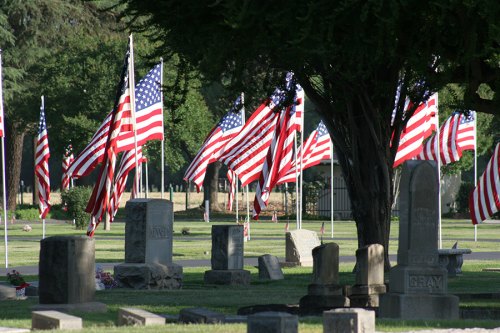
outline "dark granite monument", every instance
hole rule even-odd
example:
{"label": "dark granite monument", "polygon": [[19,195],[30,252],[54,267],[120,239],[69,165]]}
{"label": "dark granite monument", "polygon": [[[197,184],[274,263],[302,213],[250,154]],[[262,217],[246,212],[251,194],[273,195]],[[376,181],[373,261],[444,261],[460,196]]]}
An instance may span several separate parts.
{"label": "dark granite monument", "polygon": [[447,270],[439,264],[437,247],[438,241],[438,203],[439,205],[437,169],[434,161],[409,161],[404,164],[401,181],[399,240],[397,259],[397,265],[391,269],[390,276],[389,293],[381,295],[379,313],[380,317],[408,319],[457,319],[459,314],[458,307],[458,297],[447,294]]}
{"label": "dark granite monument", "polygon": [[182,266],[172,263],[173,237],[173,203],[163,199],[132,199],[127,202],[126,207],[125,246],[125,263],[114,267],[114,274],[119,287],[139,289],[178,289],[182,287]]}

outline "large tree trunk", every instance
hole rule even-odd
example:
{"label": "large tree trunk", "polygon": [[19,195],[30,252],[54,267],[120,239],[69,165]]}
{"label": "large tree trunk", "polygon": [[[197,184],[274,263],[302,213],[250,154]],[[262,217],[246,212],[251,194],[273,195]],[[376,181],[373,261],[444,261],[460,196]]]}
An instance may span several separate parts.
{"label": "large tree trunk", "polygon": [[215,162],[208,165],[205,177],[204,184],[204,202],[209,199],[210,205],[210,211],[221,211],[222,208],[218,201],[218,183],[219,171],[222,165],[220,162]]}
{"label": "large tree trunk", "polygon": [[5,160],[6,164],[7,196],[7,209],[12,212],[16,209],[20,178],[22,157],[23,145],[24,137],[26,133],[24,129],[20,129],[14,124],[7,122],[5,123],[6,131],[6,153]]}

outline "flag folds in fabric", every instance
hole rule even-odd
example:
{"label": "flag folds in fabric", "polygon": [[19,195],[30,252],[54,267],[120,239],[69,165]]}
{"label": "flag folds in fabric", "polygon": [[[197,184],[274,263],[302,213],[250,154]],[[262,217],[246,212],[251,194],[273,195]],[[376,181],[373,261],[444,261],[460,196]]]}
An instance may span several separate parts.
{"label": "flag folds in fabric", "polygon": [[130,46],[126,54],[120,81],[118,87],[113,110],[111,114],[108,133],[104,150],[105,153],[99,175],[91,196],[85,211],[91,214],[91,221],[88,227],[87,234],[92,237],[98,225],[108,210],[111,197],[111,192],[113,184],[118,142],[120,133],[123,125],[129,123],[131,116],[130,91],[129,82],[129,72],[130,60]]}
{"label": "flag folds in fabric", "polygon": [[[284,176],[280,178],[277,184],[281,184],[287,182],[296,182],[296,174],[301,166],[303,170],[319,164],[323,159],[331,159],[332,155],[331,146],[331,139],[324,123],[321,121],[315,130],[311,133],[306,141],[298,149],[295,160],[293,161],[290,169]],[[301,159],[303,155],[302,164]]]}
{"label": "flag folds in fabric", "polygon": [[[116,214],[118,210],[120,201],[125,191],[126,184],[128,177],[129,172],[135,168],[136,154],[138,164],[146,162],[146,159],[143,155],[142,151],[142,147],[139,146],[137,149],[137,155],[135,149],[130,150],[122,154],[118,171],[116,175],[111,198],[109,206],[109,212],[110,220],[113,221]],[[134,189],[133,187],[132,193],[132,197],[131,199],[136,197],[138,193],[134,193]],[[135,187],[136,182],[134,181],[134,187]]]}
{"label": "flag folds in fabric", "polygon": [[40,218],[44,219],[49,211],[51,206],[50,201],[50,182],[48,161],[50,156],[47,127],[46,125],[44,105],[42,96],[42,106],[40,109],[40,115],[39,126],[36,145],[35,162],[35,172],[38,189],[39,208]]}
{"label": "flag folds in fabric", "polygon": [[405,161],[419,155],[422,150],[422,145],[425,139],[430,135],[431,135],[433,130],[437,129],[437,118],[438,94],[435,93],[425,102],[419,105],[410,119],[409,119],[401,133],[398,149],[394,162],[393,167],[396,167]]}
{"label": "flag folds in fabric", "polygon": [[438,140],[436,135],[433,135],[426,143],[423,148],[421,153],[415,158],[419,160],[437,160],[436,154],[439,150],[441,165],[445,165],[459,160],[461,156],[461,151],[457,145],[457,136],[461,115],[458,113],[453,113],[442,125],[439,132],[439,148],[438,145]]}
{"label": "flag folds in fabric", "polygon": [[[136,114],[136,123],[137,145],[141,146],[150,140],[163,140],[163,104],[161,90],[161,78],[162,70],[161,63],[154,66],[145,77],[143,77],[135,87]],[[104,158],[106,145],[109,134],[113,111],[107,115],[107,116],[96,132],[87,146],[81,151],[67,170],[67,177],[77,178],[88,175]],[[125,123],[116,141],[116,152],[125,151],[135,149],[134,138],[134,133]]]}
{"label": "flag folds in fabric", "polygon": [[469,199],[469,205],[472,223],[475,225],[493,216],[496,212],[500,211],[500,143],[497,143],[495,150],[487,166],[476,187],[471,193]]}
{"label": "flag folds in fabric", "polygon": [[461,115],[457,133],[457,145],[460,151],[469,150],[476,150],[476,118],[477,116],[475,111],[469,111],[466,113]]}
{"label": "flag folds in fabric", "polygon": [[229,183],[228,199],[227,208],[228,211],[232,211],[232,209],[234,201],[236,189],[238,185],[238,181],[237,177],[232,170],[228,170],[227,175],[227,176]]}
{"label": "flag folds in fabric", "polygon": [[202,146],[186,171],[183,179],[187,181],[193,181],[195,184],[199,193],[204,180],[208,164],[212,163],[218,160],[226,144],[240,132],[243,126],[244,121],[243,120],[241,97],[238,97],[232,108],[209,133]]}
{"label": "flag folds in fabric", "polygon": [[62,191],[67,190],[69,189],[71,180],[71,177],[68,176],[67,172],[69,165],[73,162],[74,158],[74,156],[72,150],[72,145],[70,144],[65,150],[65,152],[62,161],[62,174],[61,189]]}

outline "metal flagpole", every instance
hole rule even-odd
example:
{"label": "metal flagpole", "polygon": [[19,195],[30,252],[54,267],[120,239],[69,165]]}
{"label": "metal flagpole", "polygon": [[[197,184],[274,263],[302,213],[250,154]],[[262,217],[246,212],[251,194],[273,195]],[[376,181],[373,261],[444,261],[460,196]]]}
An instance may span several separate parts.
{"label": "metal flagpole", "polygon": [[304,128],[305,108],[304,110],[301,119],[301,146],[300,169],[300,204],[299,208],[300,220],[299,218],[300,229],[302,229],[302,222],[303,202],[303,163],[304,143]]}
{"label": "metal flagpole", "polygon": [[334,234],[334,207],[333,209],[334,201],[334,194],[333,175],[333,142],[330,143],[331,155],[331,168],[330,172],[331,176],[331,220],[331,236],[333,240]]}
{"label": "metal flagpole", "polygon": [[[45,218],[42,218],[42,239],[46,238],[45,237],[46,226],[45,223]],[[41,109],[44,110],[45,110],[44,103],[44,97],[42,94],[41,99]],[[37,189],[40,191],[40,188]]]}
{"label": "metal flagpole", "polygon": [[148,163],[146,160],[145,165],[145,196],[146,200],[148,198],[149,190],[148,173]]}
{"label": "metal flagpole", "polygon": [[163,120],[164,122],[163,109],[163,88],[162,90],[163,82],[163,58],[160,58],[161,66],[161,73],[160,92],[161,100],[162,128],[163,136],[162,134],[161,147],[161,199],[165,198],[164,197],[164,184],[165,178],[164,180],[165,166],[165,156],[164,151],[165,147],[164,142],[164,127]]}
{"label": "metal flagpole", "polygon": [[2,161],[3,199],[4,225],[4,230],[5,252],[5,267],[7,268],[9,264],[8,259],[8,235],[7,208],[6,187],[5,148],[5,127],[4,125],[5,121],[3,103],[3,83],[2,76],[3,78],[2,65],[2,51],[0,48],[0,114],[1,120],[0,128],[2,131],[1,139],[2,151]]}
{"label": "metal flagpole", "polygon": [[[440,135],[439,116],[439,112],[436,115],[437,131],[436,135],[437,135],[436,159],[437,164],[438,178],[438,229],[439,249],[442,249],[442,230],[441,207],[441,173],[440,146],[441,140]],[[436,93],[436,105],[439,111],[438,96],[438,95]]]}
{"label": "metal flagpole", "polygon": [[[296,211],[296,229],[300,229],[299,216],[299,193],[298,189],[299,187],[299,172],[297,169],[298,166],[296,162],[295,180],[296,179],[295,185],[296,203],[295,207]],[[296,161],[298,157],[297,152],[298,152],[297,147],[297,138],[295,134],[294,139],[294,146],[296,154]]]}
{"label": "metal flagpole", "polygon": [[137,144],[136,116],[135,111],[136,111],[135,100],[135,87],[134,64],[133,41],[133,36],[134,35],[130,34],[129,39],[129,53],[130,51],[128,67],[129,83],[128,81],[129,87],[130,101],[131,117],[133,129],[134,137],[135,161],[135,177],[136,187],[138,190],[140,194],[142,189],[139,186],[139,174],[137,153],[138,149]]}
{"label": "metal flagpole", "polygon": [[[235,181],[236,182],[235,187],[234,199],[235,203],[235,210],[236,214],[235,215],[236,219],[236,223],[238,223],[238,217],[239,219],[238,213],[239,209],[238,200],[238,177],[234,172],[233,174],[233,181]],[[232,172],[231,170],[230,172]]]}
{"label": "metal flagpole", "polygon": [[[473,111],[474,112],[473,117],[474,115],[474,186],[476,189],[477,185],[477,112]],[[478,224],[474,225],[474,241],[477,242],[477,225]]]}

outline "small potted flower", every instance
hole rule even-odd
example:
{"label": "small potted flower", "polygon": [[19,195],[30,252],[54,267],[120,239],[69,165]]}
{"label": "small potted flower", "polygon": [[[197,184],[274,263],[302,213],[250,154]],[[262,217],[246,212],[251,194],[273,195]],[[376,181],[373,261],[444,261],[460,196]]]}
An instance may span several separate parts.
{"label": "small potted flower", "polygon": [[12,272],[11,273],[7,273],[7,279],[14,287],[15,285],[16,293],[16,297],[24,297],[25,295],[25,288],[29,286],[30,284],[26,282],[20,272],[16,270],[12,270]]}

